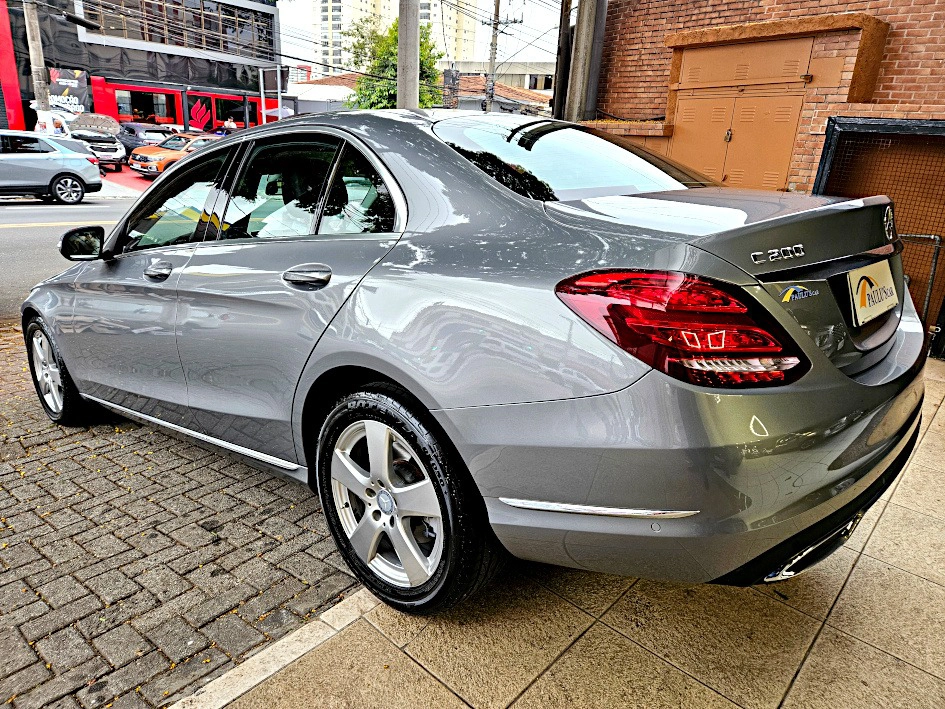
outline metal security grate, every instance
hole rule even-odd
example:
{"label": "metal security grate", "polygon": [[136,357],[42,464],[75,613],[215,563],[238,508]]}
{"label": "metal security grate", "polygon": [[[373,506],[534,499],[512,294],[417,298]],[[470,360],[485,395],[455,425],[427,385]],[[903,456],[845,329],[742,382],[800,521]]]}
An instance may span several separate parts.
{"label": "metal security grate", "polygon": [[903,261],[913,299],[926,325],[935,324],[945,296],[945,267],[939,256],[945,229],[945,136],[847,131],[843,130],[837,137],[823,193],[854,198],[880,194],[887,194],[895,203],[897,228],[904,241]]}

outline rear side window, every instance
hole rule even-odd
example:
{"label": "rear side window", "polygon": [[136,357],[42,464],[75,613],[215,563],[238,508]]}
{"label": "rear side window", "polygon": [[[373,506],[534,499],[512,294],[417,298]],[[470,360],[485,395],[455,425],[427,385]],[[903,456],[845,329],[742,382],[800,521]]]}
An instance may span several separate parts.
{"label": "rear side window", "polygon": [[550,120],[521,121],[485,120],[478,118],[454,118],[434,124],[434,133],[456,151],[500,183],[525,197],[544,201],[571,200],[701,187],[713,184],[711,180],[620,138],[593,129]]}
{"label": "rear side window", "polygon": [[340,234],[389,233],[395,230],[396,210],[389,189],[377,171],[360,151],[349,144],[345,144],[329,188],[318,230],[318,234]]}
{"label": "rear side window", "polygon": [[50,141],[55,144],[63,147],[73,152],[85,154],[93,154],[91,150],[83,143],[77,140],[56,138]]}
{"label": "rear side window", "polygon": [[32,154],[53,152],[53,148],[43,141],[37,138],[26,136],[8,135],[2,137],[2,143],[3,153],[24,154]]}
{"label": "rear side window", "polygon": [[315,224],[324,188],[341,141],[333,136],[296,134],[261,141],[255,145],[233,191],[221,225],[221,238],[229,239],[250,238],[276,238],[310,236],[315,233]]}

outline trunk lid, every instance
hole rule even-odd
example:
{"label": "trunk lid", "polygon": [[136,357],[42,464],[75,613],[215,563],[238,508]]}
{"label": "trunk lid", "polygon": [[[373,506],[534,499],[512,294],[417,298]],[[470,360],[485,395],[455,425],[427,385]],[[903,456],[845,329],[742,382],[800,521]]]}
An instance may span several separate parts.
{"label": "trunk lid", "polygon": [[[780,307],[784,308],[833,363],[848,374],[856,374],[882,359],[892,343],[891,337],[898,327],[906,294],[900,253],[902,246],[894,232],[890,199],[882,196],[853,200],[725,188],[702,188],[667,192],[587,199],[576,202],[547,204],[549,214],[594,216],[610,225],[674,235],[694,247],[709,252],[754,277]],[[865,302],[869,307],[857,307],[857,302]]]}

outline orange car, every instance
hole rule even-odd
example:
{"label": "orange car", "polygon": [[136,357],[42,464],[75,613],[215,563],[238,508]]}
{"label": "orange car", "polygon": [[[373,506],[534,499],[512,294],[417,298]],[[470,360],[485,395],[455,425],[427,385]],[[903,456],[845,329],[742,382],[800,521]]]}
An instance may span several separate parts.
{"label": "orange car", "polygon": [[129,167],[145,177],[155,177],[161,173],[169,166],[195,150],[213,141],[218,140],[220,136],[201,133],[182,133],[171,136],[157,145],[144,146],[134,149],[127,159]]}

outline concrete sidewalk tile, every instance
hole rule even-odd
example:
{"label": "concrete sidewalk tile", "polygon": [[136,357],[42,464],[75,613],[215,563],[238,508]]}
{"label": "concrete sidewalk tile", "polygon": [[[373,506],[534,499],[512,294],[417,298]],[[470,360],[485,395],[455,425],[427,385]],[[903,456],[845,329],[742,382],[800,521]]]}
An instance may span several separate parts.
{"label": "concrete sidewalk tile", "polygon": [[945,472],[940,471],[923,465],[913,464],[908,467],[902,480],[895,492],[892,501],[896,504],[939,519],[945,520]]}
{"label": "concrete sidewalk tile", "polygon": [[524,572],[547,588],[596,617],[600,617],[637,579],[596,573],[561,567],[533,564]]}
{"label": "concrete sidewalk tile", "polygon": [[936,584],[864,555],[859,560],[826,623],[945,680],[945,643],[942,636],[942,629],[945,625],[945,587]]}
{"label": "concrete sidewalk tile", "polygon": [[867,555],[939,584],[945,587],[945,519],[937,519],[890,502],[863,552]]}
{"label": "concrete sidewalk tile", "polygon": [[945,361],[928,358],[925,370],[925,376],[926,380],[945,382]]}
{"label": "concrete sidewalk tile", "polygon": [[945,410],[940,406],[920,442],[918,447],[912,457],[911,463],[922,465],[938,470],[945,470]]}
{"label": "concrete sidewalk tile", "polygon": [[754,590],[705,585],[695,587],[640,581],[602,618],[604,622],[737,703],[754,707],[773,707],[777,706],[814,638],[820,623],[805,615]]}
{"label": "concrete sidewalk tile", "polygon": [[601,623],[596,623],[512,705],[517,709],[544,709],[550,707],[612,707],[650,709],[688,707],[736,707],[730,701]]}
{"label": "concrete sidewalk tile", "polygon": [[945,682],[867,644],[827,626],[823,630],[800,672],[783,705],[784,709],[865,709],[901,707],[912,709],[941,709],[945,704]]}
{"label": "concrete sidewalk tile", "polygon": [[382,603],[364,615],[365,618],[395,644],[402,648],[415,638],[426,628],[430,621],[430,617],[413,615],[400,612]]}
{"label": "concrete sidewalk tile", "polygon": [[340,603],[324,612],[319,618],[338,631],[353,622],[380,603],[378,599],[365,589],[361,589]]}
{"label": "concrete sidewalk tile", "polygon": [[594,621],[592,617],[530,579],[519,577],[502,577],[484,593],[451,610],[432,618],[424,630],[406,646],[406,652],[466,701],[476,706],[487,707],[504,706],[523,690]]}
{"label": "concrete sidewalk tile", "polygon": [[[945,400],[945,378],[941,379],[933,379],[926,376],[925,385],[925,404],[937,407]],[[945,373],[945,367],[936,360],[929,360],[930,363],[935,362],[937,367],[940,367]]]}
{"label": "concrete sidewalk tile", "polygon": [[250,657],[245,661],[191,696],[183,699],[175,705],[173,709],[220,709],[262,682],[267,680],[305,654],[335,635],[337,631],[321,621],[316,620],[306,624],[289,636]]}
{"label": "concrete sidewalk tile", "polygon": [[229,704],[229,709],[308,709],[315,705],[322,709],[368,707],[461,707],[465,705],[367,622],[360,619],[270,679]]}
{"label": "concrete sidewalk tile", "polygon": [[884,500],[879,500],[870,507],[859,523],[852,536],[843,546],[855,552],[861,552],[866,544],[882,514],[887,504]]}
{"label": "concrete sidewalk tile", "polygon": [[811,569],[792,579],[774,584],[762,584],[755,587],[759,591],[813,617],[824,620],[842,588],[852,569],[857,557],[855,552],[846,548],[840,548]]}

